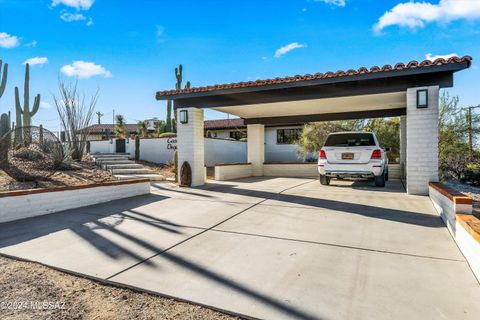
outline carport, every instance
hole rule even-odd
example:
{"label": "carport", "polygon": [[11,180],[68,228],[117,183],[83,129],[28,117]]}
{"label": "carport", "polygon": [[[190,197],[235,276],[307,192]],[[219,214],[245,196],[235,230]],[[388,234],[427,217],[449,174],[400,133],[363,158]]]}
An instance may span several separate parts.
{"label": "carport", "polygon": [[238,116],[246,120],[248,136],[248,165],[252,176],[264,176],[264,126],[270,124],[305,123],[315,121],[322,121],[401,116],[401,144],[400,161],[406,184],[407,194],[428,195],[428,181],[438,181],[438,135],[439,89],[453,87],[453,74],[458,71],[469,68],[471,64],[471,57],[465,56],[431,61],[402,63],[380,67],[374,66],[369,69],[364,67],[354,70],[309,74],[290,77],[261,80],[157,92],[156,96],[157,100],[173,100],[177,114],[178,150],[178,159],[180,166],[185,162],[189,163],[192,173],[192,186],[205,185],[204,150],[204,109],[208,108]]}

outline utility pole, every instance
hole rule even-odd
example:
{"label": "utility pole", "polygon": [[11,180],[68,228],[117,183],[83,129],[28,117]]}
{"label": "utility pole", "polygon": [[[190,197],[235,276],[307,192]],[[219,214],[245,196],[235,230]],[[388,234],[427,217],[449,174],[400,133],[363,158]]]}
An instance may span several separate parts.
{"label": "utility pole", "polygon": [[104,114],[100,112],[96,112],[96,114],[98,118],[98,124],[101,124],[101,117],[105,116],[104,115]]}
{"label": "utility pole", "polygon": [[472,122],[473,122],[472,110],[478,108],[480,108],[480,105],[476,105],[478,106],[472,106],[464,108],[465,109],[467,110],[467,116],[468,128],[469,142],[469,146],[470,156],[474,155],[473,154],[473,126]]}

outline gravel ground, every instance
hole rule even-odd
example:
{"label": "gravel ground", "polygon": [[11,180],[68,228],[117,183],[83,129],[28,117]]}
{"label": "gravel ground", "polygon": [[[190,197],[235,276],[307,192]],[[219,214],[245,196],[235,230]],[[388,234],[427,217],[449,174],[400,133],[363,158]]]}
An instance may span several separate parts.
{"label": "gravel ground", "polygon": [[155,172],[162,175],[166,178],[175,178],[175,174],[174,165],[173,163],[165,164],[158,164],[145,161],[136,161],[136,163],[142,164],[142,165]]}
{"label": "gravel ground", "polygon": [[446,184],[455,189],[472,198],[473,200],[473,207],[474,213],[476,216],[480,216],[480,187],[477,187],[461,183],[462,182],[454,181],[447,181]]}
{"label": "gravel ground", "polygon": [[0,319],[10,319],[21,320],[30,319],[34,320],[47,319],[147,319],[239,319],[210,309],[157,296],[109,286],[54,270],[35,263],[14,260],[0,256]]}
{"label": "gravel ground", "polygon": [[9,176],[4,172],[0,170],[0,191],[19,190],[39,188],[50,188],[58,186],[66,186],[79,185],[111,181],[116,180],[109,172],[95,165],[91,158],[84,158],[82,161],[76,162],[62,168],[46,180],[37,182],[24,182],[16,181]]}

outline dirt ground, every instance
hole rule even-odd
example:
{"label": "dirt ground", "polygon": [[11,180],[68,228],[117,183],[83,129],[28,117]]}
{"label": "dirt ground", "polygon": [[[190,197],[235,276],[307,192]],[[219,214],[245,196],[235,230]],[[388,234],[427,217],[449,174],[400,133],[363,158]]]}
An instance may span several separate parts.
{"label": "dirt ground", "polygon": [[0,256],[0,319],[33,319],[37,320],[44,319],[160,319],[239,319],[234,317],[206,308],[145,293],[103,285],[96,282],[57,271],[38,264],[14,260]]}
{"label": "dirt ground", "polygon": [[465,184],[455,181],[447,181],[447,184],[451,187],[455,189],[472,198],[473,200],[473,211],[476,216],[480,218],[480,187],[473,186]]}
{"label": "dirt ground", "polygon": [[18,190],[40,188],[50,188],[60,186],[66,186],[79,185],[103,182],[114,181],[115,179],[109,172],[95,165],[91,158],[86,157],[81,161],[72,163],[61,168],[49,178],[43,181],[39,181],[38,183],[32,182],[24,182],[16,181],[9,176],[4,172],[0,170],[0,191]]}
{"label": "dirt ground", "polygon": [[166,178],[175,178],[175,172],[174,165],[173,163],[165,164],[158,164],[145,161],[136,161],[136,163],[138,163],[155,172],[162,175]]}

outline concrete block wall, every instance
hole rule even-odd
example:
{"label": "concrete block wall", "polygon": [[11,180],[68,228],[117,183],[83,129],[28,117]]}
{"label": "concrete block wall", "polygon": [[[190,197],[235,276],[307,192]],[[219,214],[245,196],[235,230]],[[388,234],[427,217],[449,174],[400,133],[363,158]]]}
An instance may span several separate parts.
{"label": "concrete block wall", "polygon": [[[431,86],[429,87],[408,88],[406,93],[407,109],[406,138],[408,142],[406,148],[406,166],[407,194],[428,195],[429,190],[428,185],[429,181],[438,181],[438,137],[439,97],[439,86]],[[416,97],[418,89],[428,89],[428,108],[417,109]]]}
{"label": "concrete block wall", "polygon": [[243,164],[237,164],[219,165],[215,166],[215,180],[220,181],[230,180],[234,179],[250,177],[252,176],[252,165],[248,163]]}
{"label": "concrete block wall", "polygon": [[61,211],[69,209],[81,207],[150,193],[150,182],[146,180],[134,182],[134,181],[114,183],[115,184],[108,183],[103,186],[96,185],[88,186],[82,186],[81,188],[61,187],[51,190],[33,190],[30,194],[22,190],[3,193],[0,199],[0,223],[33,217]]}
{"label": "concrete block wall", "polygon": [[263,176],[263,166],[265,158],[265,132],[264,125],[260,124],[252,124],[247,126],[247,133],[248,137],[247,146],[247,161],[252,164],[252,176]]}
{"label": "concrete block wall", "polygon": [[204,110],[197,108],[179,108],[177,111],[177,119],[180,119],[180,112],[185,109],[188,113],[188,123],[184,124],[179,121],[177,124],[177,135],[178,157],[178,170],[180,170],[184,162],[188,162],[192,170],[192,186],[197,186],[205,184],[206,173],[205,175],[204,142]]}

